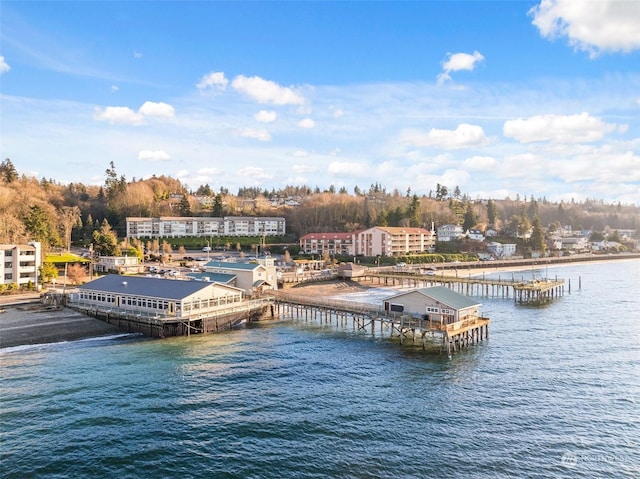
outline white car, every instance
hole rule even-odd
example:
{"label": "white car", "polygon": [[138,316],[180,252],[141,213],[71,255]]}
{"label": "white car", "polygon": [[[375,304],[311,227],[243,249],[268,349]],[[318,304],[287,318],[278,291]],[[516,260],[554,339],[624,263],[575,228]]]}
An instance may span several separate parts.
{"label": "white car", "polygon": [[202,248],[202,251],[205,252],[209,252],[211,251],[211,247],[210,246],[206,246]]}

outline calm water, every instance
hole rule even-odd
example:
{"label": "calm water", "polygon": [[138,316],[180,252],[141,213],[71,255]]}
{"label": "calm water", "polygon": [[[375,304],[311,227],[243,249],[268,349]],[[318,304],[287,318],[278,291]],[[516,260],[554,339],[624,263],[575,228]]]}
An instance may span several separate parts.
{"label": "calm water", "polygon": [[553,268],[548,274],[572,280],[572,292],[543,308],[517,306],[510,299],[482,299],[484,312],[492,318],[489,340],[451,357],[401,346],[388,340],[294,320],[265,324],[216,335],[158,340],[124,337],[1,350],[0,423],[1,475],[5,478],[191,477],[236,478],[617,477],[640,477],[640,260]]}

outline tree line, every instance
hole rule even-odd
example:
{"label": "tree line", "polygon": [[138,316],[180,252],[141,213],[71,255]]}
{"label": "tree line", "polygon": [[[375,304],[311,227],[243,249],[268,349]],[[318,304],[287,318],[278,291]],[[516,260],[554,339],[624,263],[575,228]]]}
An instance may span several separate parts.
{"label": "tree line", "polygon": [[[543,233],[567,226],[575,230],[589,230],[606,236],[619,229],[637,230],[640,217],[640,207],[633,205],[611,204],[598,200],[591,200],[554,203],[533,195],[502,199],[472,200],[456,186],[437,185],[428,195],[417,195],[409,188],[404,194],[397,190],[389,191],[380,183],[371,184],[368,188],[354,187],[353,192],[331,186],[323,190],[306,186],[287,186],[279,190],[243,187],[234,195],[221,185],[215,192],[210,185],[201,185],[195,190],[190,190],[178,180],[164,175],[128,180],[117,172],[113,161],[105,168],[103,185],[86,185],[75,182],[63,184],[51,179],[39,179],[19,173],[9,158],[0,163],[0,243],[24,243],[28,241],[40,241],[45,249],[56,248],[69,249],[71,244],[90,245],[101,251],[134,247],[122,241],[126,233],[126,217],[187,216],[284,216],[292,243],[309,232],[346,232],[378,226],[420,227],[428,229],[446,224],[459,224],[464,230],[492,228],[506,235],[517,236],[533,231],[532,243],[543,242]],[[294,198],[298,206],[283,206],[281,199]]]}

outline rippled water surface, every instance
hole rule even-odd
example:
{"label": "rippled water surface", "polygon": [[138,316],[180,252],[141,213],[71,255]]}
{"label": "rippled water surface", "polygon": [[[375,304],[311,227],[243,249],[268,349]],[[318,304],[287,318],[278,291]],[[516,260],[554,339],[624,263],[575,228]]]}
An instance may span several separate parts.
{"label": "rippled water surface", "polygon": [[513,300],[481,298],[484,313],[492,318],[489,340],[447,358],[435,346],[426,352],[351,330],[293,320],[268,323],[215,335],[153,341],[129,336],[0,350],[0,471],[5,478],[43,477],[52,478],[136,477],[277,478],[572,477],[640,477],[640,260],[551,268],[548,275],[572,280],[572,292],[541,308],[516,305]]}

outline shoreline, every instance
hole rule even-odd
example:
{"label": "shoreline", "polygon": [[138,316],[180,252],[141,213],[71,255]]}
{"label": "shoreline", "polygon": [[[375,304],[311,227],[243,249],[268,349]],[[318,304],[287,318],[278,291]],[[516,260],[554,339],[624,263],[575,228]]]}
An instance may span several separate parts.
{"label": "shoreline", "polygon": [[[125,333],[116,326],[67,308],[50,308],[41,303],[38,293],[28,293],[23,295],[19,294],[0,296],[0,347],[0,351],[18,346],[45,344],[115,335]],[[472,268],[464,264],[459,264],[457,268],[449,264],[446,268],[440,267],[437,271],[437,276],[455,277],[457,273],[461,277],[469,275],[474,277],[486,274],[512,273],[549,267],[553,268],[585,263],[627,260],[640,260],[640,255],[628,255],[612,258],[595,258],[581,261],[577,260],[562,262],[558,261],[551,263],[541,260],[532,268],[532,264],[484,264],[494,262],[483,262],[482,266]],[[281,291],[320,297],[331,297],[362,292],[372,289],[381,289],[380,285],[372,281],[341,279],[330,280],[287,286]],[[394,290],[390,286],[382,289]]]}
{"label": "shoreline", "polygon": [[0,353],[9,348],[32,345],[47,344],[122,334],[124,333],[116,326],[82,314],[67,308],[48,308],[38,301],[28,301],[20,303],[15,303],[2,305],[3,311],[0,315]]}

